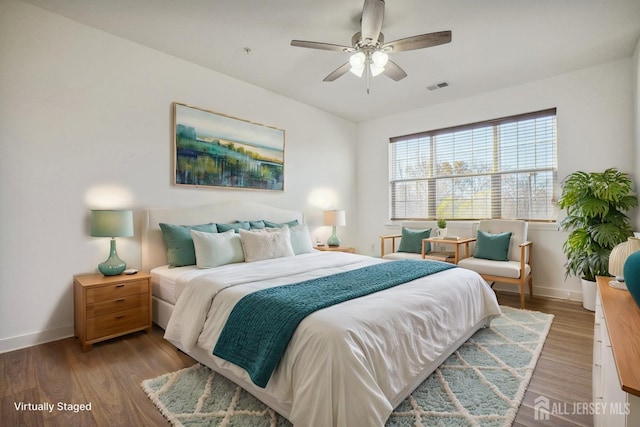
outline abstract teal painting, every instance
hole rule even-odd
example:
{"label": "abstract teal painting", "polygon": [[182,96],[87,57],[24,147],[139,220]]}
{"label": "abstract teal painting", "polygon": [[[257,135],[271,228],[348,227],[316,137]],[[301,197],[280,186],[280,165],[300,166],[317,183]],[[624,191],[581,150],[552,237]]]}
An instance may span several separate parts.
{"label": "abstract teal painting", "polygon": [[179,103],[174,103],[174,183],[178,185],[284,191],[284,156],[285,134],[284,130],[247,121]]}

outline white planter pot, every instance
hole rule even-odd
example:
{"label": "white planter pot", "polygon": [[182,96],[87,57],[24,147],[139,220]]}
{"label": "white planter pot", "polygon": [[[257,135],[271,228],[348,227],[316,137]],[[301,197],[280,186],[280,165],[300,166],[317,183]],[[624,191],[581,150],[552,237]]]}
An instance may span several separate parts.
{"label": "white planter pot", "polygon": [[595,311],[595,306],[597,290],[597,283],[595,282],[585,280],[581,279],[582,288],[583,308],[591,311]]}
{"label": "white planter pot", "polygon": [[442,238],[443,237],[447,236],[447,228],[438,228],[438,237]]}

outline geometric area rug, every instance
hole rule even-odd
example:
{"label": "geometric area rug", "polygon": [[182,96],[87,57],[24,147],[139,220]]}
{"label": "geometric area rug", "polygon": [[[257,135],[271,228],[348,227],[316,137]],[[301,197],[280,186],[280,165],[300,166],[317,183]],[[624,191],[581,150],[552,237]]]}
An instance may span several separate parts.
{"label": "geometric area rug", "polygon": [[[501,306],[503,315],[492,320],[491,326],[478,331],[452,355],[393,411],[385,425],[391,427],[436,426],[466,426],[507,427],[512,425],[551,326],[553,315]],[[161,412],[174,426],[191,426],[206,427],[241,426],[290,427],[291,423],[231,381],[200,364],[144,381],[141,386]]]}

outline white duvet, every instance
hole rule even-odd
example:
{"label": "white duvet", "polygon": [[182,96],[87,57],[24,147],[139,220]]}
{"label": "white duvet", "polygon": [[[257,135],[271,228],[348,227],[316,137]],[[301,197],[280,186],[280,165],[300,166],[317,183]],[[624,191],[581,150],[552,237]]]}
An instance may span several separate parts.
{"label": "white duvet", "polygon": [[212,351],[226,319],[236,302],[246,294],[263,288],[296,282],[388,261],[357,255],[334,252],[315,252],[297,256],[250,263],[231,264],[213,269],[187,271],[177,279],[186,284],[166,329],[165,337],[183,350],[199,355],[198,359],[233,379],[280,412],[297,426],[322,427],[326,426],[371,427],[383,425],[394,407],[424,379],[426,371],[439,356],[482,321],[501,314],[494,293],[480,276],[473,272],[459,268],[450,269],[386,290],[338,304],[313,313],[302,321],[294,334],[284,355],[265,389],[254,386],[244,370],[213,355]]}

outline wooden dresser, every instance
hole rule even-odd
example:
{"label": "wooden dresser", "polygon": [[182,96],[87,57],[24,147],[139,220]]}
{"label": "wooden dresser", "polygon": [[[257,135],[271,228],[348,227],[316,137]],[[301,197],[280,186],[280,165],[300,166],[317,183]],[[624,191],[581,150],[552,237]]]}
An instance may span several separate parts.
{"label": "wooden dresser", "polygon": [[74,322],[75,334],[80,340],[84,351],[90,350],[93,343],[141,330],[150,331],[152,326],[151,293],[150,275],[141,272],[131,275],[104,276],[100,274],[80,275],[74,277]]}
{"label": "wooden dresser", "polygon": [[609,286],[610,277],[597,277],[598,291],[596,302],[593,361],[593,402],[597,404],[594,416],[594,427],[612,427],[620,426],[631,427],[640,426],[640,310],[628,291],[615,289]]}

